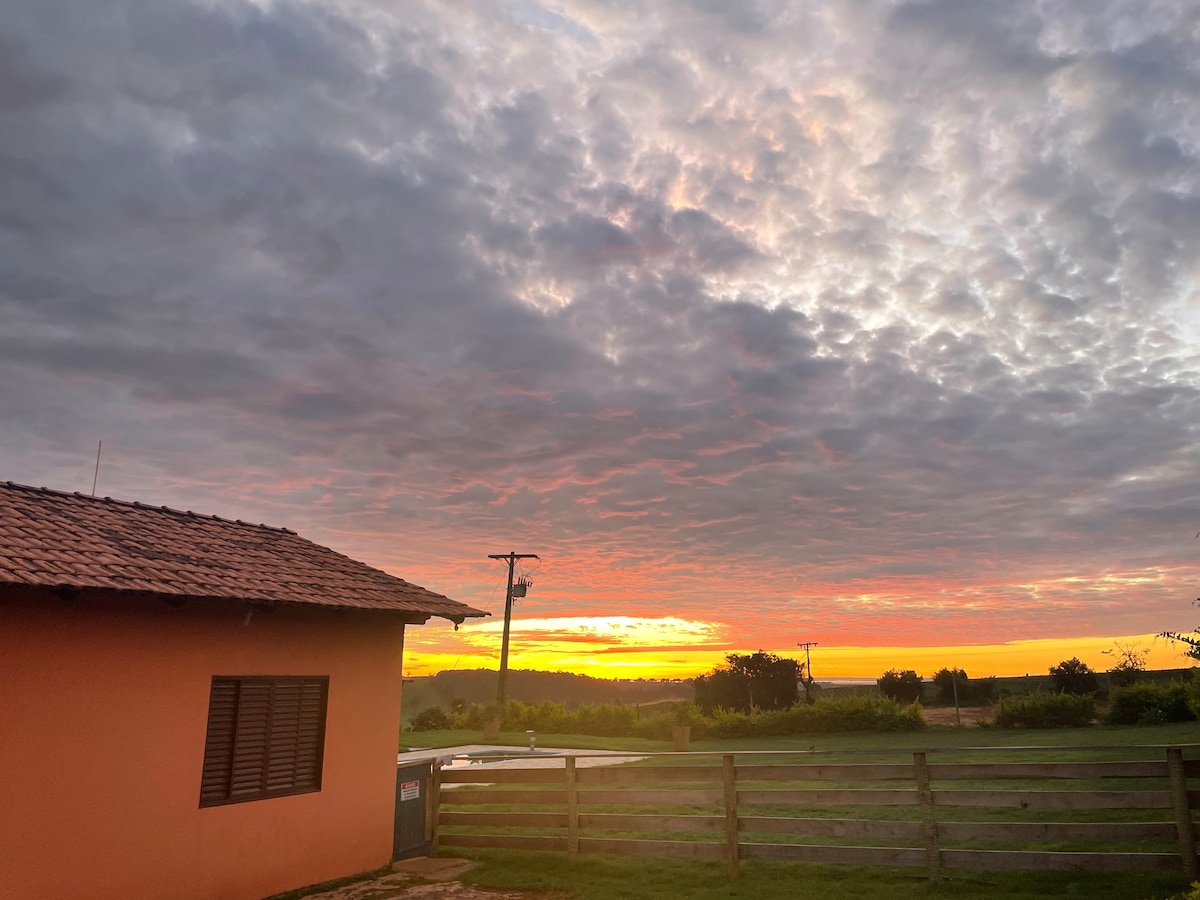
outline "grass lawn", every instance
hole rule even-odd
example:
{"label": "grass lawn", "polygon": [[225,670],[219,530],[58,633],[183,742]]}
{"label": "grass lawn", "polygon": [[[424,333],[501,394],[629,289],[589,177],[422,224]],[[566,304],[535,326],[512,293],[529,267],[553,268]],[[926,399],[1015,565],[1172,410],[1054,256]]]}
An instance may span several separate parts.
{"label": "grass lawn", "polygon": [[[723,753],[808,750],[871,755],[931,750],[941,753],[955,749],[981,747],[996,748],[1040,747],[1052,752],[1036,757],[1041,761],[1054,761],[1053,749],[1063,748],[1148,746],[1200,744],[1200,723],[1191,722],[1150,727],[1112,726],[1034,730],[944,726],[930,726],[920,731],[889,733],[854,733],[691,741],[691,752]],[[482,743],[528,749],[529,737],[523,732],[502,732],[496,741],[485,741],[477,730],[405,732],[403,748],[435,749]],[[671,751],[670,742],[637,738],[599,737],[585,735],[537,734],[537,746],[603,750],[621,750],[650,753]],[[1096,758],[1117,759],[1129,756],[1107,752]],[[1080,759],[1078,748],[1071,751],[1071,759]],[[866,757],[854,761],[871,761]]]}
{"label": "grass lawn", "polygon": [[[937,882],[929,882],[925,872],[911,869],[745,861],[737,881],[727,880],[723,863],[589,854],[570,859],[563,853],[446,849],[442,853],[468,857],[482,862],[466,879],[483,886],[558,891],[577,900],[706,898],[821,898],[966,898],[1079,897],[1159,900],[1178,895],[1187,888],[1181,876],[1168,873],[976,872],[948,869]],[[970,761],[1025,761],[1158,759],[1164,745],[1194,745],[1184,753],[1189,758],[1200,758],[1200,726],[1192,723],[1145,728],[1104,726],[1030,731],[936,726],[913,733],[824,735],[693,742],[690,756],[650,757],[640,765],[713,764],[712,753],[736,753],[741,764],[783,762],[782,751],[816,751],[811,759],[791,757],[788,762],[854,762],[901,761],[917,750],[931,751],[930,763]],[[652,752],[670,750],[666,742],[567,735],[538,735],[538,746]],[[1062,821],[1132,821],[1163,818],[1163,812],[1135,810],[1081,810],[1034,817]],[[406,735],[415,746],[442,747],[482,742],[478,732],[437,732]],[[808,814],[890,819],[914,814],[897,808],[842,808],[836,811],[811,810]],[[502,734],[499,744],[527,748],[524,733]],[[980,815],[946,807],[939,813],[944,821]],[[1067,789],[1102,788],[1106,785],[1058,782],[1052,787]],[[987,818],[1007,819],[1012,813],[997,808]],[[1163,848],[1129,846],[1109,849],[1148,850]],[[1063,845],[1041,849],[1088,849]],[[765,810],[747,810],[748,814],[773,814]],[[995,748],[982,753],[967,748]]]}
{"label": "grass lawn", "polygon": [[924,898],[970,898],[974,900],[1076,897],[1097,900],[1163,900],[1186,889],[1182,877],[1155,873],[971,872],[946,873],[939,881],[930,882],[924,872],[889,868],[775,863],[759,861],[743,862],[738,880],[728,880],[723,864],[712,862],[583,854],[572,861],[563,854],[510,851],[456,851],[444,853],[478,860],[482,864],[465,875],[462,880],[485,887],[553,891],[578,900],[780,900],[917,900]]}

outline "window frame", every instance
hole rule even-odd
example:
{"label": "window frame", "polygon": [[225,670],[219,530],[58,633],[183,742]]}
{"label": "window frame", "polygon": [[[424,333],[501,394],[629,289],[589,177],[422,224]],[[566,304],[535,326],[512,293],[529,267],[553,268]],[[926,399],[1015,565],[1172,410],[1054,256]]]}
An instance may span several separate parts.
{"label": "window frame", "polygon": [[[322,788],[328,700],[329,676],[214,675],[211,680],[201,778],[199,807],[206,808],[319,792]],[[290,755],[292,769],[283,771],[294,779],[307,768],[309,774],[302,783],[278,788],[268,788],[269,779],[279,779],[280,767]],[[281,687],[298,686],[301,690],[294,707],[294,727],[287,722],[288,710],[277,701]],[[243,777],[257,768],[260,785],[258,790],[233,792],[240,766]],[[267,690],[265,710],[253,708],[254,697],[247,698],[247,689],[260,691],[265,686]],[[295,728],[290,743],[288,737],[273,742],[274,733],[279,726]],[[306,706],[304,693],[315,688],[318,692],[315,711],[311,706],[311,695]],[[258,722],[243,723],[240,716],[245,708],[248,716],[258,712]],[[311,736],[301,738],[301,728],[306,723]],[[231,710],[227,693],[231,685],[234,690]],[[222,699],[219,691],[227,692]]]}

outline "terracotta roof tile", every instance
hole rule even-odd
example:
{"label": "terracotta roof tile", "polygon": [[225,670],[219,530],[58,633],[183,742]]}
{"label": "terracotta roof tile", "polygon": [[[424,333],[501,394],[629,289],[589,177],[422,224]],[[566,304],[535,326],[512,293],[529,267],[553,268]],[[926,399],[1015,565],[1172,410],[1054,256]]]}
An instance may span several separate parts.
{"label": "terracotta roof tile", "polygon": [[456,620],[488,614],[376,569],[307,540],[292,531],[146,505],[0,482],[0,582],[58,587],[113,587],[174,597],[221,598],[411,612]]}

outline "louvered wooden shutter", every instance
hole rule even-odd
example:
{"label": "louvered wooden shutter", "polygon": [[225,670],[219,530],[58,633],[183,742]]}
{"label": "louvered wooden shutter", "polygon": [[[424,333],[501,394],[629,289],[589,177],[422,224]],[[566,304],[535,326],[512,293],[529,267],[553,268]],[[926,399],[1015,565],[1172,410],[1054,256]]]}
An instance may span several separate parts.
{"label": "louvered wooden shutter", "polygon": [[227,801],[234,741],[238,691],[238,685],[235,680],[214,678],[210,692],[210,701],[200,800],[202,806]]}
{"label": "louvered wooden shutter", "polygon": [[247,799],[263,791],[263,775],[270,719],[271,684],[258,680],[243,679],[240,684],[235,730],[235,741],[231,768],[229,800]]}
{"label": "louvered wooden shutter", "polygon": [[201,791],[201,807],[320,790],[328,687],[328,677],[214,677],[212,685]]}
{"label": "louvered wooden shutter", "polygon": [[321,683],[307,682],[301,684],[299,702],[299,714],[295,740],[296,755],[295,772],[296,787],[317,790],[321,787],[324,735],[327,699],[327,680]]}

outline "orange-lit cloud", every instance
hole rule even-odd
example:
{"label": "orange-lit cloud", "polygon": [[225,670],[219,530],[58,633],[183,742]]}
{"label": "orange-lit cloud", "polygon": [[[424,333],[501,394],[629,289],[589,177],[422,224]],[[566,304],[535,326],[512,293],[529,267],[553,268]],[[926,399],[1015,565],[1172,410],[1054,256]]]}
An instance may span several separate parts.
{"label": "orange-lit cloud", "polygon": [[817,673],[965,664],[972,673],[1039,671],[1077,647],[1094,666],[1105,641],[1200,625],[1200,454],[1196,259],[1200,259],[1200,118],[1180,112],[1195,91],[1194,1],[1160,0],[1138,21],[1101,3],[722,3],[655,0],[652,14],[593,2],[146,4],[107,0],[40,17],[0,13],[7,65],[0,147],[0,478],[72,491],[91,488],[96,440],[104,438],[99,494],[288,527],[341,552],[494,614],[491,624],[409,630],[411,668],[494,664],[507,572],[489,553],[540,553],[533,590],[515,606],[514,662],[582,671],[695,674],[735,650],[790,651],[799,640],[818,641]]}

